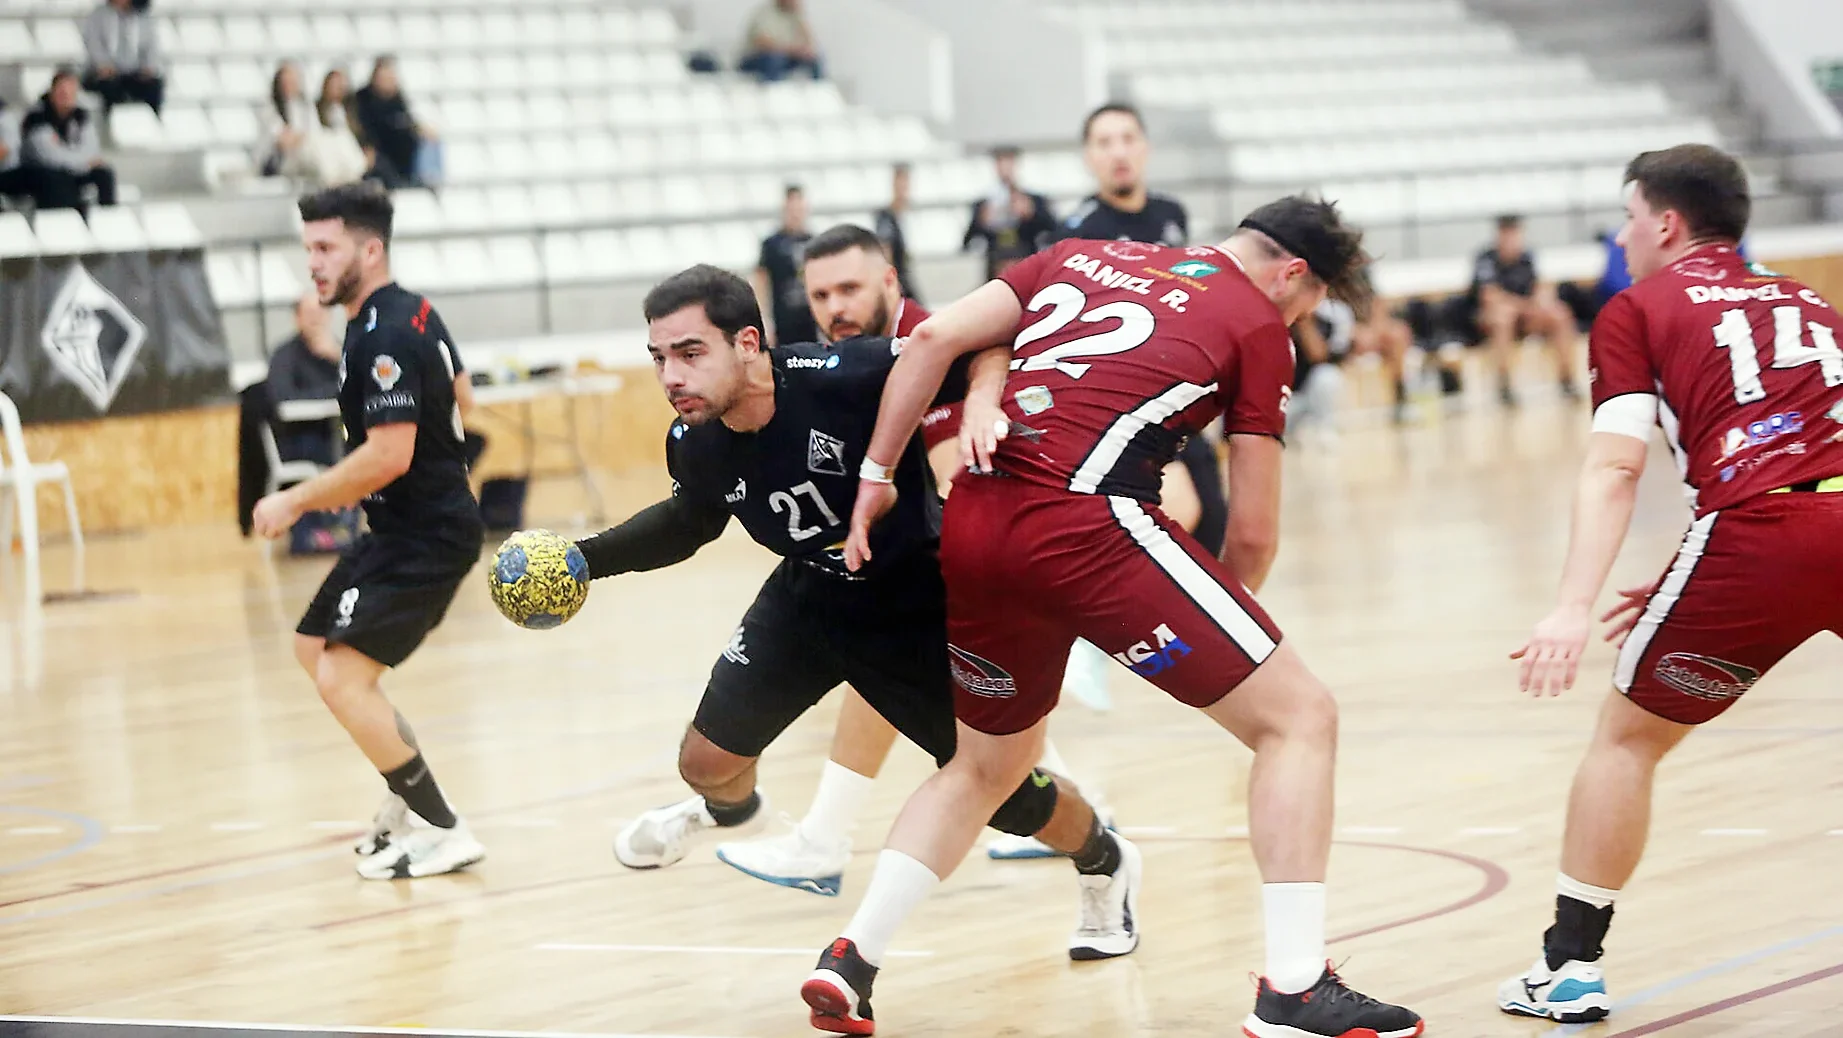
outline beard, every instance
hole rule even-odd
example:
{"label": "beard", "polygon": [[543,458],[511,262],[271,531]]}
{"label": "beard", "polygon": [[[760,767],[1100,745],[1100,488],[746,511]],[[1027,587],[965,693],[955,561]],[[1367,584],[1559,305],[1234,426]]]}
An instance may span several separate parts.
{"label": "beard", "polygon": [[356,259],[340,276],[333,285],[329,297],[321,300],[322,304],[328,306],[349,306],[356,301],[355,296],[361,280],[361,274]]}
{"label": "beard", "polygon": [[850,330],[856,326],[842,318],[835,318],[827,330],[829,341],[835,342],[842,338],[862,335],[877,336],[892,335],[895,329],[891,328],[891,312],[886,298],[879,297],[870,324],[858,330]]}

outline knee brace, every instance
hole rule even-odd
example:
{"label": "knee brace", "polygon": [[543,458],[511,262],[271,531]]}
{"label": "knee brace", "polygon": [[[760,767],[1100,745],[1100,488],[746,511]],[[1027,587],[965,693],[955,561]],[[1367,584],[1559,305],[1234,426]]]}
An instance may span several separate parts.
{"label": "knee brace", "polygon": [[994,813],[989,823],[991,827],[1012,835],[1033,836],[1049,822],[1054,812],[1058,797],[1057,787],[1051,775],[1039,769],[1035,769]]}

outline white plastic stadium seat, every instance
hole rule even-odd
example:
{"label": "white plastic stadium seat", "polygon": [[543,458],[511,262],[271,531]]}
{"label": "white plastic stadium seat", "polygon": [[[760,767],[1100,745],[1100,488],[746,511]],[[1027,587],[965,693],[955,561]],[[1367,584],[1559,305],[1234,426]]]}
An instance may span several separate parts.
{"label": "white plastic stadium seat", "polygon": [[62,19],[41,19],[34,23],[33,34],[36,39],[38,56],[45,58],[74,60],[82,58],[85,53],[81,35],[75,22]]}
{"label": "white plastic stadium seat", "polygon": [[203,243],[203,236],[185,206],[179,203],[149,203],[141,209],[141,220],[150,249],[177,250],[200,248]]}
{"label": "white plastic stadium seat", "polygon": [[165,131],[162,122],[148,105],[137,103],[124,103],[115,106],[109,114],[110,131],[116,147],[131,150],[162,150],[165,146]]}
{"label": "white plastic stadium seat", "polygon": [[207,281],[214,301],[220,309],[240,309],[255,306],[259,301],[252,260],[248,253],[238,252],[225,253],[208,252],[205,259]]}
{"label": "white plastic stadium seat", "polygon": [[123,206],[97,206],[89,212],[88,226],[99,250],[106,252],[136,252],[145,251],[147,247],[147,237],[133,210]]}
{"label": "white plastic stadium seat", "polygon": [[38,212],[33,230],[45,255],[58,256],[83,255],[97,251],[97,244],[82,216],[74,209],[55,209]]}
{"label": "white plastic stadium seat", "polygon": [[24,21],[2,21],[0,25],[0,61],[15,62],[27,60],[37,56],[37,46]]}
{"label": "white plastic stadium seat", "polygon": [[26,219],[22,214],[14,212],[0,212],[0,260],[26,258],[39,255],[41,251],[38,241]]}
{"label": "white plastic stadium seat", "polygon": [[404,190],[393,193],[395,211],[393,229],[398,234],[408,236],[424,236],[442,233],[445,228],[443,210],[433,194],[426,190]]}

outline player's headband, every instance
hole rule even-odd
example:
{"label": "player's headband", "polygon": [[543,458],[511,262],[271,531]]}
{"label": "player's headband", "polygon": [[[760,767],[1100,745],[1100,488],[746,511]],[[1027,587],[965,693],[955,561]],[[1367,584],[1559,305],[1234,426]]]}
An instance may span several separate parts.
{"label": "player's headband", "polygon": [[1265,235],[1291,254],[1305,261],[1313,274],[1326,284],[1332,284],[1337,278],[1335,263],[1336,248],[1329,240],[1323,240],[1326,236],[1315,228],[1301,228],[1295,233],[1283,232],[1255,218],[1246,218],[1238,225]]}

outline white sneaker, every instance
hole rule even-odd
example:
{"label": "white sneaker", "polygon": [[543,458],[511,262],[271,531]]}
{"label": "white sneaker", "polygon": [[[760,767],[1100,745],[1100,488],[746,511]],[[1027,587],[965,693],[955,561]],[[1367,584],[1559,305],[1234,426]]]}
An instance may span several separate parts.
{"label": "white sneaker", "polygon": [[814,843],[796,824],[792,831],[776,836],[749,841],[726,842],[718,846],[716,853],[718,859],[746,874],[769,883],[806,891],[823,896],[836,897],[840,893],[843,870],[849,862],[852,844],[848,838],[833,844]]}
{"label": "white sneaker", "polygon": [[1069,943],[1069,957],[1076,961],[1103,959],[1126,955],[1135,950],[1139,941],[1137,921],[1137,898],[1143,874],[1142,854],[1134,844],[1115,833],[1110,833],[1120,850],[1120,865],[1112,875],[1078,875],[1081,895],[1080,922]]}
{"label": "white sneaker", "polygon": [[1563,1023],[1581,1023],[1602,1020],[1610,1013],[1611,1001],[1604,982],[1603,970],[1596,964],[1571,959],[1554,972],[1548,969],[1545,958],[1539,958],[1527,972],[1503,982],[1498,991],[1498,1006],[1505,1013],[1551,1019]]}
{"label": "white sneaker", "polygon": [[424,877],[456,872],[480,861],[485,857],[484,847],[473,837],[464,820],[457,819],[454,828],[440,828],[432,825],[413,812],[407,812],[407,822],[393,833],[383,849],[360,860],[357,866],[358,874],[365,879],[384,880]]}
{"label": "white sneaker", "polygon": [[748,836],[760,831],[769,815],[767,797],[763,795],[755,812],[750,818],[735,826],[720,828],[710,814],[702,797],[695,795],[680,802],[643,813],[622,829],[615,840],[614,851],[618,861],[629,868],[650,869],[670,866],[686,857],[696,839],[715,831],[734,836]]}
{"label": "white sneaker", "polygon": [[394,793],[388,793],[376,813],[370,830],[354,842],[352,849],[356,855],[370,856],[384,849],[388,844],[393,833],[406,827],[408,808],[402,797]]}

